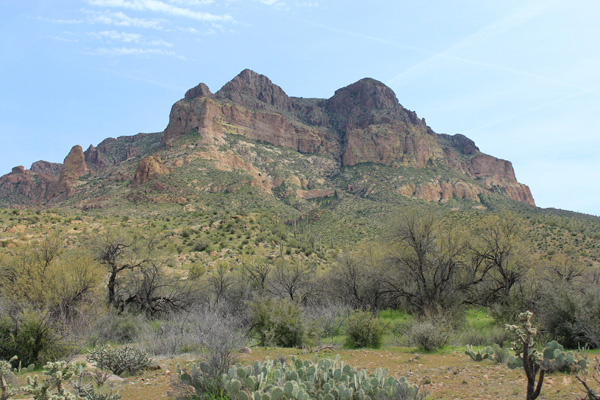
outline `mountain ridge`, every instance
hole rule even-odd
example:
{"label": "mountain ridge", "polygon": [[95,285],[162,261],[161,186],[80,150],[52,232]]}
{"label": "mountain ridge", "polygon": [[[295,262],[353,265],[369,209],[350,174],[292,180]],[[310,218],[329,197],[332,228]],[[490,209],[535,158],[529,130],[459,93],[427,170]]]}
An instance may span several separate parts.
{"label": "mountain ridge", "polygon": [[[245,69],[214,94],[203,82],[188,90],[184,97],[172,106],[167,127],[163,132],[106,139],[96,146],[90,145],[85,152],[76,145],[57,173],[59,163],[36,162],[31,170],[19,169],[0,177],[0,205],[26,205],[67,202],[78,192],[83,199],[93,177],[108,177],[111,181],[127,182],[133,191],[157,175],[176,174],[179,168],[195,159],[210,160],[214,168],[224,171],[239,171],[251,175],[250,184],[269,194],[286,180],[280,176],[295,175],[276,166],[266,171],[264,159],[248,157],[248,148],[231,148],[229,135],[237,135],[248,140],[294,150],[302,157],[320,157],[326,171],[318,174],[322,183],[277,191],[303,199],[338,190],[328,179],[349,167],[365,164],[420,170],[449,171],[454,178],[432,179],[426,182],[408,182],[401,176],[394,178],[399,182],[395,190],[398,195],[442,202],[457,198],[479,203],[481,196],[493,193],[532,206],[536,206],[529,188],[517,181],[511,163],[481,152],[472,140],[463,135],[436,134],[415,112],[403,108],[391,88],[374,79],[365,78],[337,90],[330,99],[308,99],[289,96],[266,76]],[[193,148],[177,151],[178,141],[191,133],[197,135]],[[160,167],[152,158],[158,151],[163,155]],[[159,173],[148,171],[149,165],[153,165]],[[145,173],[138,172],[143,162],[146,168]]]}

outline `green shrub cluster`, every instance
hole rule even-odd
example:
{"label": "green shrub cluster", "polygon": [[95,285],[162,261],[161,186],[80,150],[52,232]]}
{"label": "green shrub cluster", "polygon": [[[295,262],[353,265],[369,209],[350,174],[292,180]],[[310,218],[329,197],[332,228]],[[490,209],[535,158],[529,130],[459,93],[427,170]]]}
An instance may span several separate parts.
{"label": "green shrub cluster", "polygon": [[271,300],[273,299],[257,300],[251,306],[252,333],[257,338],[259,346],[265,346],[274,345],[284,347],[297,347],[303,344],[305,336],[305,323],[301,309],[294,303],[285,299]]}
{"label": "green shrub cluster", "polygon": [[366,347],[371,348],[379,348],[381,347],[386,330],[386,326],[371,313],[359,310],[352,313],[349,317],[346,323],[346,337],[345,346],[349,348],[362,348]]}
{"label": "green shrub cluster", "polygon": [[27,311],[19,314],[15,321],[8,318],[0,319],[0,359],[8,359],[14,356],[17,356],[22,365],[41,364],[47,361],[58,359],[66,353],[67,349],[52,325],[48,321],[43,313],[31,311]]}

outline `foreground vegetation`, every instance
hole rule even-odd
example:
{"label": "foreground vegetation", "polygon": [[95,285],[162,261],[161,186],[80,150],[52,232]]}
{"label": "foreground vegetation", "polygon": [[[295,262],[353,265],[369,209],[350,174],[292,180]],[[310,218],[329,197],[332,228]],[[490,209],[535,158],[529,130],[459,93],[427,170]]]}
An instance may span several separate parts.
{"label": "foreground vegetation", "polygon": [[[292,353],[305,360],[332,350],[353,368],[388,368],[399,391],[438,398],[535,398],[524,382],[526,374],[499,366],[508,362],[518,367],[514,357],[534,357],[512,344],[504,324],[517,324],[520,311],[531,310],[539,347],[554,340],[564,346],[562,360],[574,359],[569,368],[552,370],[544,362],[532,369],[546,376],[544,388],[558,388],[556,394],[543,390],[544,398],[574,398],[585,394],[575,375],[588,355],[577,348],[600,348],[600,296],[593,222],[571,220],[561,216],[523,217],[509,213],[475,215],[450,211],[444,214],[413,210],[397,217],[386,231],[348,247],[333,237],[326,241],[315,224],[300,220],[285,220],[278,214],[205,208],[199,211],[123,216],[49,210],[0,210],[4,231],[0,233],[0,359],[11,360],[21,382],[26,375],[25,366],[42,367],[47,363],[87,353],[93,376],[122,375],[137,382],[139,374],[171,397],[218,397],[245,398],[220,378],[227,373],[233,380],[237,370],[230,372],[237,359],[246,365],[283,356],[288,364],[265,364],[255,370],[293,365]],[[112,349],[125,349],[116,364],[123,368],[125,360],[141,367],[114,371],[109,360],[100,361]],[[72,385],[78,373],[80,383],[99,391],[100,381],[70,370]],[[120,386],[124,398],[159,398],[135,393],[134,388]],[[194,371],[209,371],[206,379],[193,375],[188,359],[204,361]],[[321,389],[297,388],[295,396],[315,398]],[[404,398],[397,395],[376,393],[367,388],[361,393],[379,398]],[[152,356],[162,368],[159,372],[139,372],[152,365]],[[587,378],[587,397],[594,399],[594,379]],[[493,389],[502,379],[520,384]],[[286,380],[268,387],[280,387],[287,397]],[[251,389],[240,382],[247,394],[263,390],[258,386]],[[475,387],[483,387],[486,394],[477,397]],[[248,345],[253,354],[237,354]],[[263,392],[259,395],[282,398],[278,394]],[[97,396],[111,396],[100,389]],[[550,243],[561,239],[562,247]],[[357,351],[353,348],[383,349]]]}

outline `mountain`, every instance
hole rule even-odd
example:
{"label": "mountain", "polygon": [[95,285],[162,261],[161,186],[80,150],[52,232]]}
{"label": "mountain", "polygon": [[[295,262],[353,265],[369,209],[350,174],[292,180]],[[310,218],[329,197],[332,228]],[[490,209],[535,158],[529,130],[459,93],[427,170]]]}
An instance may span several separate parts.
{"label": "mountain", "polygon": [[172,106],[168,125],[164,132],[106,139],[96,147],[90,145],[86,151],[75,145],[61,165],[38,160],[28,171],[21,165],[0,178],[0,207],[67,205],[85,209],[109,207],[119,204],[157,203],[190,204],[206,201],[208,194],[225,194],[250,190],[268,202],[281,202],[282,206],[303,212],[311,208],[310,200],[336,197],[365,198],[392,203],[408,198],[444,203],[455,201],[466,207],[486,208],[491,200],[535,206],[529,187],[517,182],[511,163],[480,152],[474,142],[464,135],[435,134],[415,112],[403,108],[392,90],[377,80],[366,78],[340,89],[330,99],[310,99],[290,97],[267,77],[245,69],[214,94],[202,83],[186,92],[185,97]]}

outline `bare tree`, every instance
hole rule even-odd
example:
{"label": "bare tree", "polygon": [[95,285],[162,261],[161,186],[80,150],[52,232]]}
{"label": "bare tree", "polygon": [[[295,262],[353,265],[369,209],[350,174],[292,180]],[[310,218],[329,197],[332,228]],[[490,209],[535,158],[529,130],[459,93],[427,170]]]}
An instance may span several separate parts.
{"label": "bare tree", "polygon": [[212,307],[214,311],[235,283],[235,280],[232,273],[228,270],[230,266],[225,262],[219,262],[214,269],[208,276],[208,285],[212,290],[214,297]]}
{"label": "bare tree", "polygon": [[253,289],[261,293],[266,291],[270,274],[273,266],[262,259],[251,258],[253,259],[243,259],[240,267],[240,271],[242,275],[250,284]]}
{"label": "bare tree", "polygon": [[271,280],[269,283],[269,292],[278,297],[289,297],[290,300],[297,303],[304,301],[310,293],[314,291],[315,287],[314,277],[316,272],[315,266],[307,263],[303,263],[296,260],[290,260],[278,259],[275,263]]}
{"label": "bare tree", "polygon": [[148,316],[180,310],[186,310],[195,302],[197,289],[197,282],[180,280],[178,276],[168,275],[165,272],[166,266],[157,261],[147,263],[142,267],[134,270],[128,275],[119,291],[120,297],[120,306],[121,310],[132,307],[145,312]]}
{"label": "bare tree", "polygon": [[474,260],[483,265],[483,269],[487,274],[486,282],[479,288],[481,299],[484,304],[495,302],[506,303],[510,297],[512,289],[522,281],[525,275],[532,265],[531,253],[523,246],[521,233],[524,228],[520,220],[512,214],[504,214],[500,216],[490,216],[483,220],[481,225],[475,232],[470,250]]}
{"label": "bare tree", "polygon": [[351,253],[347,252],[340,255],[335,265],[330,272],[331,289],[335,297],[336,297],[353,308],[368,309],[375,312],[383,305],[385,296],[385,289],[382,283],[381,266],[382,260],[374,253],[374,249],[370,248],[364,252]]}
{"label": "bare tree", "polygon": [[129,234],[121,231],[115,234],[108,234],[95,244],[96,252],[96,259],[108,269],[107,291],[108,303],[115,308],[122,311],[126,308],[135,307],[151,315],[173,309],[186,308],[193,300],[194,288],[193,284],[184,284],[175,276],[166,276],[165,256],[167,245],[155,233],[146,237],[136,234]]}
{"label": "bare tree", "polygon": [[449,308],[462,301],[462,294],[461,289],[466,284],[463,280],[464,276],[461,272],[464,268],[466,245],[459,235],[441,227],[441,222],[430,215],[421,215],[411,214],[403,217],[395,230],[388,262],[389,266],[383,282],[387,294],[393,297],[405,301],[409,307],[420,313],[439,308]]}

